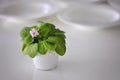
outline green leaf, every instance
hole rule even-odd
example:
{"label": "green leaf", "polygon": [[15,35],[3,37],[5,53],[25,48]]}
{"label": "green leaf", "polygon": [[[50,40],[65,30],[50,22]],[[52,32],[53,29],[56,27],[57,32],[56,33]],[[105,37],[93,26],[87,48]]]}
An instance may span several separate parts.
{"label": "green leaf", "polygon": [[48,23],[52,23],[54,21],[50,19],[47,20]]}
{"label": "green leaf", "polygon": [[38,43],[38,52],[43,55],[45,55],[47,51],[47,48],[44,41],[42,41]]}
{"label": "green leaf", "polygon": [[52,43],[58,43],[59,42],[59,38],[57,37],[52,36],[48,37],[49,38],[45,41]]}
{"label": "green leaf", "polygon": [[57,46],[55,50],[56,52],[57,53],[62,56],[65,54],[66,50],[66,46],[63,44],[57,44]]}
{"label": "green leaf", "polygon": [[56,29],[54,34],[59,35],[63,35],[65,32],[59,29]]}
{"label": "green leaf", "polygon": [[45,42],[45,44],[48,50],[50,51],[54,51],[56,47],[57,46],[53,43]]}
{"label": "green leaf", "polygon": [[36,22],[40,23],[44,23],[45,22],[39,20]]}
{"label": "green leaf", "polygon": [[29,35],[23,39],[23,42],[27,44],[31,44],[34,40],[31,35]]}
{"label": "green leaf", "polygon": [[30,34],[30,27],[26,27],[22,29],[20,33],[22,39],[25,44],[29,44],[33,42],[34,40]]}
{"label": "green leaf", "polygon": [[45,23],[40,26],[40,30],[41,34],[45,37],[48,37],[49,33],[55,29],[55,26],[53,24],[47,23]]}
{"label": "green leaf", "polygon": [[29,31],[30,33],[30,27],[25,27],[21,30],[20,34],[22,39],[23,39],[29,35],[30,35]]}
{"label": "green leaf", "polygon": [[59,34],[58,36],[58,34],[55,36],[65,39],[67,37],[63,34]]}
{"label": "green leaf", "polygon": [[45,41],[52,43],[61,43],[65,44],[65,39],[57,36],[50,36],[52,37],[47,37],[49,38]]}
{"label": "green leaf", "polygon": [[66,44],[65,38],[63,38],[59,37],[59,43],[64,44]]}
{"label": "green leaf", "polygon": [[66,38],[65,33],[64,31],[57,29],[56,29],[53,34],[58,37],[60,38],[64,38],[65,39]]}
{"label": "green leaf", "polygon": [[23,44],[22,49],[23,54],[26,55],[27,55],[27,51],[26,53],[27,48],[27,44]]}
{"label": "green leaf", "polygon": [[36,43],[34,44],[29,44],[31,45],[27,46],[26,53],[32,58],[34,58],[36,56],[38,48],[38,44]]}

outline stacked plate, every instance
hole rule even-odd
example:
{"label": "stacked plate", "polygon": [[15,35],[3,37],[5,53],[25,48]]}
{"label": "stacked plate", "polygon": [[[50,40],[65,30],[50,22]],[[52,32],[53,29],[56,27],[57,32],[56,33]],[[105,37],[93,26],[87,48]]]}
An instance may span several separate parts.
{"label": "stacked plate", "polygon": [[[58,12],[59,12],[58,14],[57,15],[58,19],[65,23],[75,27],[86,29],[100,29],[112,27],[119,26],[120,24],[120,16],[119,12],[118,12],[113,8],[112,7],[107,5],[108,4],[97,4],[95,5],[90,3],[95,2],[104,2],[107,0],[55,0],[45,1],[41,0],[38,2],[36,1],[32,2],[34,1],[28,3],[28,1],[24,1],[13,3],[8,4],[1,7],[0,8],[0,18],[3,20],[0,20],[0,22],[4,22],[5,20],[9,21],[24,20],[32,20],[37,19],[48,16],[52,15]],[[119,7],[120,9],[119,3],[120,5],[120,0],[109,0],[108,2],[115,8],[120,10]],[[62,5],[61,5],[57,3],[62,2]],[[70,5],[68,4],[72,4],[73,5]],[[60,10],[62,9],[63,9],[62,11]],[[52,1],[54,2],[51,2]],[[83,4],[85,5],[82,5]]]}
{"label": "stacked plate", "polygon": [[68,8],[57,15],[60,21],[61,20],[63,22],[73,26],[76,27],[84,29],[101,29],[110,27],[114,27],[120,25],[120,14],[111,7],[107,5],[80,5],[82,6],[71,7],[73,8]]}
{"label": "stacked plate", "polygon": [[18,3],[11,3],[7,5],[6,5],[0,9],[0,16],[10,17],[18,19],[26,20],[30,20],[38,18],[45,17],[51,15],[55,13],[59,10],[57,6],[54,4],[50,2],[48,2],[43,1],[37,2],[33,1],[35,2],[29,2],[29,3],[24,1],[23,3],[22,1]]}
{"label": "stacked plate", "polygon": [[50,0],[54,3],[57,4],[62,8],[66,8],[71,6],[75,4],[79,5],[83,4],[96,3],[103,3],[107,1],[108,0]]}

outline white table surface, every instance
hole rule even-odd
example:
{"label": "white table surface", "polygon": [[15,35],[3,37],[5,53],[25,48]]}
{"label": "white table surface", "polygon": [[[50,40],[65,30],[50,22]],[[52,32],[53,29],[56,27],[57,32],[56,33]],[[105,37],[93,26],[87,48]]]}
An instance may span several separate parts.
{"label": "white table surface", "polygon": [[120,27],[115,27],[110,29],[93,31],[84,31],[79,29],[74,26],[67,25],[61,22],[55,17],[50,17],[50,19],[53,19],[55,25],[66,32],[67,40],[67,48],[66,55],[62,57],[60,57],[59,61],[58,66],[56,69],[49,71],[44,71],[36,70],[33,65],[32,60],[32,59],[27,56],[24,56],[21,51],[21,46],[22,44],[20,40],[20,35],[19,33],[22,27],[28,24],[32,25],[36,23],[31,21],[25,22],[20,22],[8,20],[0,20],[0,80],[120,80]]}

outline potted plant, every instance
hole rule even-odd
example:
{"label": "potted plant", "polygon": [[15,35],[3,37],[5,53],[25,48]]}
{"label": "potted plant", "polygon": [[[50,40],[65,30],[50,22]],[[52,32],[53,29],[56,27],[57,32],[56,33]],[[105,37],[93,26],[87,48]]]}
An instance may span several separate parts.
{"label": "potted plant", "polygon": [[58,59],[58,55],[63,56],[65,54],[66,50],[66,43],[65,38],[66,40],[65,32],[57,28],[56,27],[54,24],[42,22],[38,25],[37,25],[29,27],[25,27],[21,30],[20,34],[22,42],[23,42],[22,51],[24,55],[27,55],[33,59],[34,64],[37,69],[46,70],[52,69],[56,67],[57,65]]}

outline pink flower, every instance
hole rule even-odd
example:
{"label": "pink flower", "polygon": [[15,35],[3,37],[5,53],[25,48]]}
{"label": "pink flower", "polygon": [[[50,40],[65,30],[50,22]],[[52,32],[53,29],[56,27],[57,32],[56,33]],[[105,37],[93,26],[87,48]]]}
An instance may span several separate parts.
{"label": "pink flower", "polygon": [[30,32],[30,34],[32,37],[33,38],[37,36],[38,35],[39,35],[38,31],[33,28]]}

